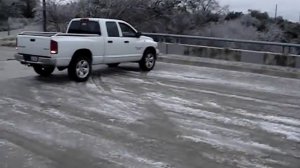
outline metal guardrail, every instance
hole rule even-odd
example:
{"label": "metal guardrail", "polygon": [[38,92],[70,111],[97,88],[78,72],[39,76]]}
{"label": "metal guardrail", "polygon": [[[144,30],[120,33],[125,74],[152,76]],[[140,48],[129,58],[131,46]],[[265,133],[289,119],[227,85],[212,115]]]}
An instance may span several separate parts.
{"label": "metal guardrail", "polygon": [[[300,50],[300,44],[286,43],[285,43],[263,41],[261,41],[246,40],[234,39],[221,38],[213,37],[198,36],[186,35],[169,34],[157,33],[143,33],[143,35],[144,35],[156,38],[163,39],[163,40],[159,42],[166,42],[167,37],[168,38],[171,38],[176,39],[177,42],[174,43],[177,43],[181,39],[199,40],[204,41],[223,42],[235,43],[244,44],[251,44],[269,46],[273,46],[282,47],[282,54],[286,56],[287,56],[290,54],[291,48],[296,48]],[[180,44],[183,45],[189,46],[191,44]],[[288,47],[288,51],[284,50]],[[249,50],[252,51],[256,51],[254,50]],[[299,55],[299,53],[295,54],[298,55]],[[239,48],[234,48],[237,49]]]}

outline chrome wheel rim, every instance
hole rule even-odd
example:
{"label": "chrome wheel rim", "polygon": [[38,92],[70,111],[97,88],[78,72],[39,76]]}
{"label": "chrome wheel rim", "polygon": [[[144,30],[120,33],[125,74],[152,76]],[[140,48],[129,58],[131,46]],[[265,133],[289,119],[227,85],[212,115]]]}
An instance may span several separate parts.
{"label": "chrome wheel rim", "polygon": [[155,60],[154,55],[151,53],[147,54],[147,55],[145,59],[145,63],[146,67],[150,69],[151,68],[154,66]]}
{"label": "chrome wheel rim", "polygon": [[90,70],[90,66],[88,62],[86,60],[82,60],[78,62],[76,66],[76,73],[79,78],[86,78],[88,75]]}

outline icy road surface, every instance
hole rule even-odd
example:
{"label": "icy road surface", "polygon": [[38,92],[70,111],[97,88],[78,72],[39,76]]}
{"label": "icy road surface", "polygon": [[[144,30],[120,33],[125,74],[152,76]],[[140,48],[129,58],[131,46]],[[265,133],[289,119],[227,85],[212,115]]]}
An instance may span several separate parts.
{"label": "icy road surface", "polygon": [[250,73],[163,63],[159,63],[154,71],[147,73],[140,72],[135,64],[121,65],[121,68],[110,69],[105,66],[96,67],[92,79],[85,83],[77,83],[69,81],[66,72],[57,72],[49,79],[39,77],[29,68],[20,65],[14,61],[0,61],[0,168],[95,168],[126,168],[156,168],[231,168],[236,167],[247,168],[252,167],[300,168],[300,80],[268,76]]}

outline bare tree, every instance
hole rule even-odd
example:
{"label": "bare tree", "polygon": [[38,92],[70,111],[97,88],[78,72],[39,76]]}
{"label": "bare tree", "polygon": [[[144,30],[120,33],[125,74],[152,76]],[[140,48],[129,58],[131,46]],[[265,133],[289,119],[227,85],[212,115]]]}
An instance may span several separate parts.
{"label": "bare tree", "polygon": [[[76,9],[78,8],[78,7],[77,3],[68,1],[69,0],[53,0],[51,1],[47,1],[46,7],[47,13],[47,20],[48,24],[47,29],[49,31],[65,31],[67,26],[67,24],[72,18],[76,17],[77,13],[78,13]],[[36,20],[41,21],[42,21],[42,14],[43,10],[41,5],[37,10],[36,19]]]}

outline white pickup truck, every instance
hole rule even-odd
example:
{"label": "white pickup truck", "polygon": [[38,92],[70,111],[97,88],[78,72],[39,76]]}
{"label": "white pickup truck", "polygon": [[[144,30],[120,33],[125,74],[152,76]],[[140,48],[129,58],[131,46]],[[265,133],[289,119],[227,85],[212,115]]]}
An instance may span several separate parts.
{"label": "white pickup truck", "polygon": [[56,67],[60,70],[68,69],[68,73],[71,78],[76,81],[81,82],[88,80],[92,69],[92,65],[99,64],[106,64],[110,67],[114,67],[124,62],[137,62],[143,71],[149,71],[154,68],[158,53],[157,44],[152,38],[144,36],[129,24],[120,20],[93,18],[79,18],[71,20],[66,33],[48,32],[23,32],[17,36],[17,54],[15,54],[15,58],[23,64],[31,66],[34,68],[35,72],[42,76],[48,76],[52,74]]}

